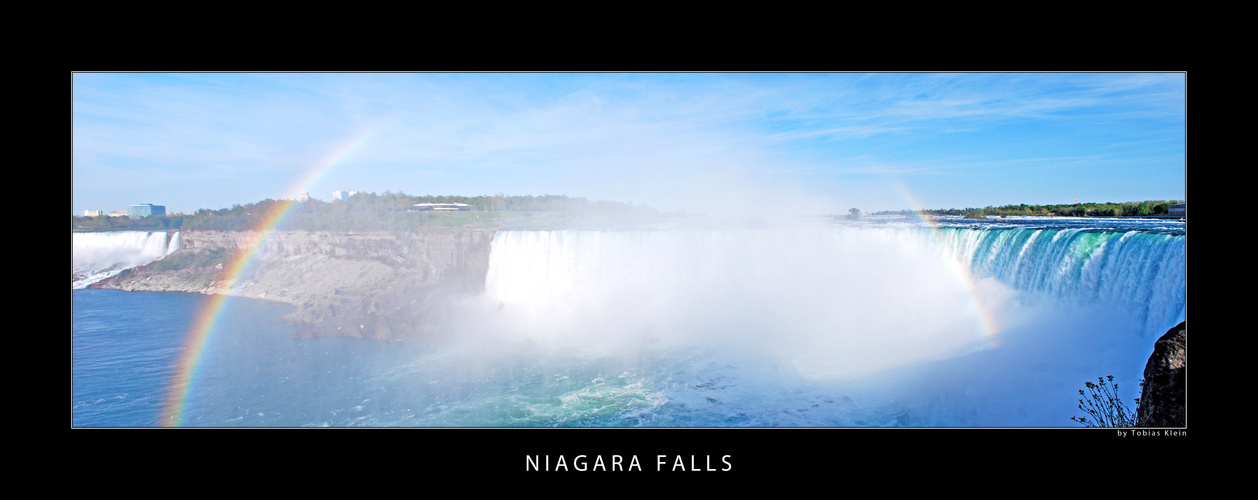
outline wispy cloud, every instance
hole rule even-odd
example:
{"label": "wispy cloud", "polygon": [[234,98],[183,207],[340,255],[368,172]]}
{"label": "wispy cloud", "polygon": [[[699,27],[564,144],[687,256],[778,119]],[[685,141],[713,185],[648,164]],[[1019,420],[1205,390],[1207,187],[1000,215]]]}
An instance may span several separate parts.
{"label": "wispy cloud", "polygon": [[[957,175],[1036,162],[1032,158],[1118,162],[1140,154],[1148,165],[1149,144],[1183,142],[1183,75],[1171,74],[291,74],[88,74],[74,75],[73,145],[75,202],[88,201],[94,207],[134,203],[93,194],[110,187],[152,200],[185,200],[205,206],[220,206],[277,196],[332,147],[368,127],[375,131],[371,141],[310,188],[312,195],[344,187],[373,191],[393,190],[422,194],[566,194],[665,205],[712,204],[717,197],[736,205],[738,197],[785,190],[800,196],[859,200],[863,188],[846,184],[850,176],[929,177],[942,173]],[[1183,152],[1172,147],[1159,156],[1165,164],[1182,163]]]}

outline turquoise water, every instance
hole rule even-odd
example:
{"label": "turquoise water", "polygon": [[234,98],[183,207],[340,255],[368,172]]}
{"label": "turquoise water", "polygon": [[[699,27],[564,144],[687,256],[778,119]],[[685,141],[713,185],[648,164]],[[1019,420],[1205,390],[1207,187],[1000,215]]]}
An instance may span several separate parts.
{"label": "turquoise water", "polygon": [[[470,326],[442,343],[380,341],[342,338],[298,339],[283,318],[292,306],[232,298],[206,347],[185,408],[184,425],[200,427],[900,427],[1072,427],[1078,389],[1098,376],[1114,374],[1130,401],[1154,339],[1185,313],[1186,294],[1183,226],[1161,221],[1150,227],[1047,227],[998,221],[977,229],[961,222],[935,230],[878,226],[818,237],[787,234],[784,242],[759,248],[760,233],[680,235],[667,232],[504,231],[495,242],[485,297],[472,298],[466,312]],[[155,427],[194,317],[209,298],[195,294],[72,289],[72,426],[77,427]],[[981,298],[1000,333],[986,336],[973,305]],[[961,262],[973,272],[977,285],[963,289],[948,262]],[[782,255],[831,261],[799,270],[792,259],[756,260]],[[672,245],[686,252],[654,251]],[[687,270],[665,275],[652,269]]]}
{"label": "turquoise water", "polygon": [[[414,343],[335,338],[293,339],[293,329],[281,320],[290,307],[242,298],[231,303],[207,348],[186,408],[184,425],[214,427],[433,426],[459,427],[648,426],[683,427],[706,426],[863,425],[851,411],[851,401],[801,379],[790,390],[766,387],[745,379],[752,372],[766,367],[686,353],[669,353],[657,359],[533,352],[486,357],[437,352]],[[155,427],[193,315],[208,298],[198,294],[73,290],[72,374],[72,424],[76,427]]]}

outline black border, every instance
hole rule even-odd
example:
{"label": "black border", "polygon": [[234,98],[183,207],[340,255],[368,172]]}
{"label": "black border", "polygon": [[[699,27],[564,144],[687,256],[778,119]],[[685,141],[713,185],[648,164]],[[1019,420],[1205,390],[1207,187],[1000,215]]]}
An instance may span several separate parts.
{"label": "black border", "polygon": [[[1189,447],[1189,435],[1201,437],[1187,429],[1151,429],[1142,436],[1119,437],[1117,430],[1072,428],[1063,423],[1062,428],[1040,429],[951,428],[907,429],[727,429],[80,429],[70,428],[72,449],[88,451],[90,462],[74,468],[87,476],[139,473],[185,474],[202,468],[238,471],[242,477],[347,484],[369,480],[373,486],[404,485],[412,480],[462,477],[469,474],[491,484],[498,481],[562,483],[578,479],[613,482],[641,478],[707,482],[711,480],[832,478],[848,484],[834,491],[859,493],[857,486],[870,480],[869,471],[913,472],[883,485],[893,489],[912,484],[914,477],[973,473],[987,477],[994,472],[1039,476],[1060,473],[1084,473],[1099,462],[1124,471],[1140,461],[1144,452],[1170,456]],[[846,68],[831,68],[829,61],[814,64],[718,63],[700,71],[852,71],[1037,71],[1062,72],[1115,70],[1094,57],[1078,64],[1056,65],[1051,69],[1003,64],[999,68],[946,64],[912,70],[892,67],[893,63],[842,63]],[[435,63],[433,71],[695,71],[693,62],[684,69],[633,64],[520,64],[463,60],[456,63]],[[637,455],[643,471],[525,471],[525,455],[561,455],[571,459],[579,455]],[[68,71],[142,71],[197,70],[186,63],[106,62],[108,47],[89,49],[88,61]],[[711,457],[715,460],[729,454],[730,471],[654,471],[656,455]],[[1114,71],[1186,72],[1190,89],[1201,89],[1208,79],[1182,62],[1146,54],[1135,68]],[[1206,386],[1196,383],[1193,415],[1198,422],[1211,421],[1204,399]],[[212,65],[225,71],[274,70],[274,65],[253,61],[237,65]],[[409,71],[407,61],[399,60],[355,71]],[[1210,204],[1194,200],[1194,219],[1209,224]],[[300,66],[279,71],[335,70],[344,64],[311,65],[303,61]],[[417,495],[434,492],[432,484],[416,488]],[[1202,147],[1193,158],[1202,164]],[[1200,193],[1202,176],[1192,185]]]}

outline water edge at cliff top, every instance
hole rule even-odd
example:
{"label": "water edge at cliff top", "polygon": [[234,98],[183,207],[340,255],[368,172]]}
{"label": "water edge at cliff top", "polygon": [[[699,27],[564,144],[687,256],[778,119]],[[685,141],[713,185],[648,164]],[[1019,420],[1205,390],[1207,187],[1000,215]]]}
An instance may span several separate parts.
{"label": "water edge at cliff top", "polygon": [[[945,217],[928,226],[912,219],[868,217],[861,220],[828,219],[839,231],[785,231],[766,241],[764,230],[509,230],[495,237],[485,294],[469,303],[463,341],[436,346],[349,339],[293,339],[291,328],[280,321],[286,306],[235,299],[209,349],[185,418],[186,425],[222,427],[377,426],[820,426],[891,426],[1072,427],[1078,388],[1098,375],[1113,374],[1126,391],[1133,391],[1161,323],[1182,319],[1187,309],[1183,222],[1162,220],[1026,218],[974,221]],[[169,300],[203,301],[203,296],[75,289],[73,420],[76,426],[148,426],[146,405],[160,404],[160,399],[136,396],[160,392],[190,318],[164,312],[196,310],[196,304],[170,305]],[[109,354],[143,338],[165,344],[161,349],[130,349],[143,356]],[[151,374],[147,388],[129,387],[139,373]],[[109,410],[125,400],[136,406],[126,411]]]}

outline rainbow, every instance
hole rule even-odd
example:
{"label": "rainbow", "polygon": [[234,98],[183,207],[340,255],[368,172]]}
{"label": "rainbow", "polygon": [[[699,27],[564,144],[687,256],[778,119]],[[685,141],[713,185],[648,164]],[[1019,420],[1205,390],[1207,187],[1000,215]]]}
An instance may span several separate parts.
{"label": "rainbow", "polygon": [[[270,236],[299,203],[280,200],[253,230],[253,237],[224,268],[220,287],[208,302],[198,311],[177,364],[175,374],[168,387],[162,414],[159,421],[160,426],[177,427],[182,425],[183,414],[187,400],[192,391],[200,360],[230,297],[230,292],[253,266],[259,251]],[[295,198],[329,171],[362,148],[379,128],[372,127],[363,130],[332,149],[330,153],[322,158],[300,178],[289,191],[289,198]]]}
{"label": "rainbow", "polygon": [[[976,314],[981,328],[989,343],[994,346],[998,344],[997,336],[1000,332],[1001,328],[993,312],[985,303],[977,289],[977,281],[969,267],[955,256],[949,255],[945,257],[947,264],[959,281],[969,297],[969,303]],[[928,228],[931,235],[941,247],[945,247],[944,234],[935,218],[925,216],[917,209],[913,209],[914,216]],[[903,184],[896,182],[895,186],[902,196],[914,207],[924,207]]]}

